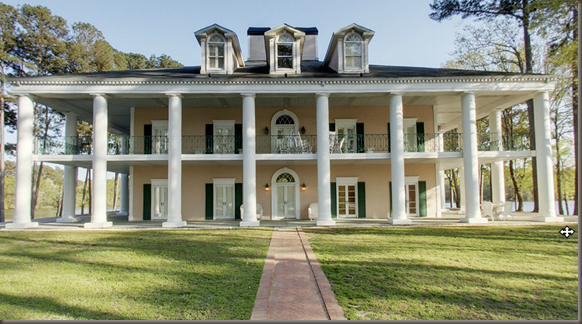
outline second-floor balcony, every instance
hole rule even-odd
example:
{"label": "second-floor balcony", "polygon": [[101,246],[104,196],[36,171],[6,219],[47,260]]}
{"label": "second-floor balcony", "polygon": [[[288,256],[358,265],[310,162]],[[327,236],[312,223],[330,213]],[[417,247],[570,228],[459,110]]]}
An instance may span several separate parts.
{"label": "second-floor balcony", "polygon": [[[390,153],[390,138],[388,134],[355,134],[340,136],[331,133],[328,150],[331,154]],[[317,135],[266,135],[256,137],[256,154],[317,154]],[[182,154],[242,154],[243,140],[241,135],[183,135],[182,140]],[[108,135],[108,155],[156,154],[168,154],[169,146],[169,138],[165,136],[140,136]],[[404,134],[404,152],[462,152],[463,148],[462,134],[457,133],[434,134],[430,133]],[[92,155],[92,139],[89,135],[56,139],[37,139],[38,155]],[[529,133],[501,134],[479,133],[477,137],[478,151],[500,151],[500,144],[503,151],[529,151]]]}

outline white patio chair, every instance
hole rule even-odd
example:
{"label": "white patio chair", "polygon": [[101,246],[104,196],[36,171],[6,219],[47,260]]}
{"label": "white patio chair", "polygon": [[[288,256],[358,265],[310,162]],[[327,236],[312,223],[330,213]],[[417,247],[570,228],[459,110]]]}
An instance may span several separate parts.
{"label": "white patio chair", "polygon": [[506,221],[507,220],[510,218],[513,219],[512,215],[513,209],[513,202],[511,201],[509,201],[505,203],[503,214],[503,215]]}
{"label": "white patio chair", "polygon": [[493,204],[492,202],[484,201],[482,204],[482,216],[485,217],[490,217],[492,221],[494,221],[493,210]]}
{"label": "white patio chair", "polygon": [[317,219],[318,217],[318,203],[312,203],[309,205],[308,212],[308,216],[310,220]]}
{"label": "white patio chair", "polygon": [[[258,221],[262,220],[263,216],[263,209],[262,205],[257,203],[256,205],[257,219]],[[244,204],[241,204],[240,209],[241,218],[243,217],[244,213]]]}

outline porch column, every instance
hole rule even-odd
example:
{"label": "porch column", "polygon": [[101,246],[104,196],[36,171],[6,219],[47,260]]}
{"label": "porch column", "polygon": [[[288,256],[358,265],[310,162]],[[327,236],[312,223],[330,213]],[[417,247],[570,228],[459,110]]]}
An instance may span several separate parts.
{"label": "porch column", "polygon": [[536,151],[537,163],[538,185],[539,216],[533,218],[533,221],[546,222],[563,222],[563,217],[557,217],[556,213],[554,187],[554,178],[551,146],[552,148],[551,136],[550,119],[549,96],[548,92],[542,92],[534,97],[534,111]]}
{"label": "porch column", "polygon": [[318,186],[318,219],[316,222],[316,226],[327,225],[335,225],[336,222],[332,219],[331,208],[331,190],[330,185],[331,181],[330,164],[329,137],[329,93],[318,93],[316,96],[316,112],[317,134],[317,164]]}
{"label": "porch column", "polygon": [[392,217],[388,219],[388,223],[396,225],[411,224],[411,220],[407,219],[406,212],[405,179],[404,152],[403,114],[403,110],[402,93],[392,93],[390,97],[390,137],[391,159],[392,203]]}
{"label": "porch column", "polygon": [[167,221],[162,223],[162,227],[177,228],[185,226],[187,222],[182,220],[182,163],[181,159],[182,149],[182,106],[181,95],[177,94],[166,94],[169,98],[168,109],[169,113],[168,128],[169,142],[168,155],[168,216]]}
{"label": "porch column", "polygon": [[465,169],[466,168],[462,167],[459,170],[459,188],[460,192],[458,193],[459,197],[459,202],[460,206],[458,206],[460,214],[464,214],[466,210],[465,203],[465,173],[464,175]]}
{"label": "porch column", "polygon": [[129,175],[127,174],[120,174],[120,211],[118,214],[123,216],[128,215],[129,209],[129,192],[128,181]]}
{"label": "porch column", "polygon": [[240,225],[242,227],[254,227],[259,226],[260,222],[257,218],[256,207],[256,192],[257,188],[256,183],[256,160],[255,115],[255,93],[242,94],[243,122],[243,197],[244,211]]}
{"label": "porch column", "polygon": [[[504,202],[506,197],[505,190],[504,165],[503,161],[491,162],[492,199],[493,204],[498,204]],[[503,151],[502,135],[501,137],[502,129],[501,112],[498,110],[493,110],[489,116],[489,123],[491,136],[492,140],[498,140],[498,151]]]}
{"label": "porch column", "polygon": [[[62,217],[57,218],[57,222],[75,222],[79,221],[75,217],[76,197],[77,175],[77,167],[65,165],[64,168],[64,178],[63,189],[64,191],[62,205]],[[66,113],[65,136],[65,141],[67,154],[75,154],[69,150],[76,144],[77,128],[77,116],[73,113]]]}
{"label": "porch column", "polygon": [[462,117],[463,141],[464,181],[465,187],[462,193],[465,204],[465,218],[459,220],[462,222],[467,223],[485,223],[489,220],[481,217],[479,198],[479,167],[477,141],[476,116],[476,111],[475,94],[469,92],[462,95]]}
{"label": "porch column", "polygon": [[107,160],[108,126],[108,105],[106,96],[102,94],[94,94],[93,103],[93,166],[92,197],[92,213],[90,222],[84,224],[84,228],[103,228],[112,226],[112,222],[107,221],[106,207],[107,199]]}
{"label": "porch column", "polygon": [[13,222],[6,224],[6,228],[29,228],[38,226],[38,222],[31,222],[31,203],[32,169],[33,135],[33,116],[34,114],[32,101],[27,95],[18,96],[18,112],[17,135],[17,148],[16,152],[17,156],[16,171],[15,206]]}
{"label": "porch column", "polygon": [[444,170],[438,170],[437,179],[437,188],[439,188],[439,191],[436,199],[440,201],[440,208],[437,212],[437,217],[441,217],[442,215],[442,210],[446,210],[446,190],[445,183],[446,179]]}

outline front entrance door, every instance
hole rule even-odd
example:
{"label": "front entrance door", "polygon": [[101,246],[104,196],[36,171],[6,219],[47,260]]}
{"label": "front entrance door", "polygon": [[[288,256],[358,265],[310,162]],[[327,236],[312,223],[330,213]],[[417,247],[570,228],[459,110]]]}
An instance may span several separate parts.
{"label": "front entrance door", "polygon": [[418,188],[417,183],[409,183],[405,185],[406,199],[406,210],[407,216],[418,216]]}
{"label": "front entrance door", "polygon": [[235,206],[234,195],[235,197],[234,188],[234,179],[214,179],[214,219],[235,219]]}
{"label": "front entrance door", "polygon": [[276,180],[274,187],[274,209],[274,213],[277,218],[296,218],[296,200],[297,184],[295,177],[289,173],[286,172],[279,175]]}
{"label": "front entrance door", "polygon": [[152,180],[152,219],[167,219],[168,215],[168,193],[169,195],[167,180],[163,179],[158,180]]}
{"label": "front entrance door", "polygon": [[338,217],[357,217],[356,210],[357,210],[356,205],[356,184],[348,184],[346,185],[338,184],[338,193],[337,191],[338,199]]}
{"label": "front entrance door", "polygon": [[234,120],[214,120],[214,148],[213,152],[216,154],[234,154],[234,141],[235,137],[234,124]]}

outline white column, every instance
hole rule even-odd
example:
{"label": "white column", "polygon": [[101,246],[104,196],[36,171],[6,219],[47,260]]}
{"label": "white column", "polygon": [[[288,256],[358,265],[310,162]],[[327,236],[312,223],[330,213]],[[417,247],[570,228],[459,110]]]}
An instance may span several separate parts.
{"label": "white column", "polygon": [[176,228],[185,226],[187,222],[182,220],[182,162],[181,158],[182,150],[182,97],[178,94],[168,94],[169,99],[168,110],[169,114],[168,127],[169,141],[168,158],[168,217],[167,221],[162,223],[162,227]]}
{"label": "white column", "polygon": [[442,210],[446,210],[446,196],[445,183],[446,179],[444,170],[437,170],[437,186],[438,190],[437,195],[437,200],[440,201],[439,207],[440,207],[437,211],[437,217],[442,217]]}
{"label": "white column", "polygon": [[133,221],[133,183],[134,171],[134,167],[130,165],[129,170],[129,190],[128,188],[129,195],[128,220],[129,221]]}
{"label": "white column", "polygon": [[549,96],[548,92],[541,92],[534,99],[534,109],[535,131],[538,183],[538,192],[539,216],[533,218],[533,221],[548,222],[564,222],[563,217],[557,217],[556,213],[554,187],[554,178],[552,156],[552,137],[551,132]]}
{"label": "white column", "polygon": [[243,124],[243,196],[244,212],[239,226],[244,227],[259,226],[260,222],[257,218],[256,205],[256,154],[255,121],[255,94],[242,94]]}
{"label": "white column", "polygon": [[128,174],[120,174],[120,210],[118,214],[123,216],[128,215],[129,207],[129,188],[128,184],[129,176]]}
{"label": "white column", "polygon": [[459,195],[459,202],[460,206],[458,206],[460,215],[461,214],[465,214],[466,209],[465,204],[465,173],[464,175],[465,169],[466,168],[462,167],[460,168],[459,169],[459,188],[460,192],[456,193]]}
{"label": "white column", "polygon": [[465,188],[462,194],[463,200],[465,204],[465,218],[459,220],[462,222],[467,223],[485,223],[489,220],[481,217],[479,197],[479,167],[477,141],[476,112],[475,93],[465,93],[462,98],[462,116],[463,142],[464,182]]}
{"label": "white column", "polygon": [[[65,165],[64,168],[64,180],[63,187],[64,191],[62,205],[62,218],[57,218],[57,222],[75,222],[79,221],[75,218],[76,196],[77,174],[77,167]],[[65,135],[67,148],[69,149],[76,144],[77,128],[77,116],[73,113],[66,113]],[[72,152],[67,152],[67,154],[75,154]]]}
{"label": "white column", "polygon": [[[492,197],[492,202],[495,204],[499,204],[505,202],[505,189],[504,166],[504,161],[491,162]],[[501,112],[498,110],[493,110],[489,116],[489,123],[491,136],[492,140],[497,140],[499,145],[498,150],[502,152],[503,146],[502,139],[501,132],[502,134],[502,129]]]}
{"label": "white column", "polygon": [[6,228],[29,228],[38,226],[38,222],[31,222],[31,206],[32,166],[33,138],[33,117],[34,113],[32,101],[29,96],[18,96],[17,151],[16,175],[15,198],[15,209],[12,223],[6,224]]}
{"label": "white column", "polygon": [[108,132],[108,110],[107,97],[101,94],[95,94],[93,100],[93,165],[92,198],[92,213],[90,222],[84,224],[84,228],[103,228],[112,226],[112,222],[107,221],[106,207],[107,199],[107,154]]}
{"label": "white column", "polygon": [[388,218],[388,223],[396,225],[411,224],[411,220],[407,219],[406,212],[405,179],[404,150],[403,115],[403,110],[402,93],[392,93],[390,97],[390,140],[392,195],[392,216]]}
{"label": "white column", "polygon": [[317,164],[318,186],[318,218],[316,222],[316,226],[329,225],[335,225],[336,222],[332,219],[331,208],[331,190],[330,186],[331,180],[330,162],[329,141],[329,93],[318,93],[316,96],[316,114],[317,136]]}

